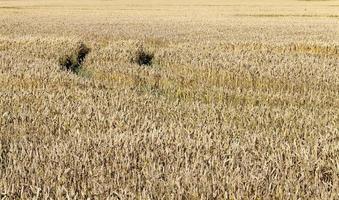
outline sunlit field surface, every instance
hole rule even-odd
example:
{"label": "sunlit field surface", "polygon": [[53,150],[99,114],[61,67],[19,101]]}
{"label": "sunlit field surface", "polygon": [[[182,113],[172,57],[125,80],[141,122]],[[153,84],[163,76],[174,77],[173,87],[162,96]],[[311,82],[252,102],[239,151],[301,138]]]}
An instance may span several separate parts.
{"label": "sunlit field surface", "polygon": [[[161,0],[94,0],[79,1],[0,0],[0,199],[257,199],[316,199],[335,200],[339,197],[339,0],[320,1],[288,1],[182,0],[169,1]],[[75,50],[82,43],[91,49],[78,73],[62,70],[58,59]],[[139,66],[134,60],[140,48],[155,55],[151,64]]]}

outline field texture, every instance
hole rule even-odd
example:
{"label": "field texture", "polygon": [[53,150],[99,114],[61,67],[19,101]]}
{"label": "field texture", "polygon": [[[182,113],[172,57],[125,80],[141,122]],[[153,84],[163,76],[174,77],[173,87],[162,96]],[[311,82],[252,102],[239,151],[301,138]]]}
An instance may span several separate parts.
{"label": "field texture", "polygon": [[[315,199],[338,200],[339,188],[339,1],[274,1],[190,0],[178,1],[153,0],[139,1],[135,0],[49,1],[27,0],[0,0],[0,199],[257,199]],[[59,64],[60,58],[75,51],[83,43],[92,50],[83,61],[83,67],[76,73],[63,70]],[[139,66],[134,60],[139,49],[155,54],[151,66]]]}

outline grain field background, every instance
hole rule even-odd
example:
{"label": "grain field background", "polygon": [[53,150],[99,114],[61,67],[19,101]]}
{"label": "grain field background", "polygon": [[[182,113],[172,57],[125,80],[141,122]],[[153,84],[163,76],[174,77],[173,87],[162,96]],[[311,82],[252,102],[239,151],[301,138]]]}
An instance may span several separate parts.
{"label": "grain field background", "polygon": [[[49,0],[0,0],[0,199],[257,199],[315,199],[338,200],[339,188],[339,0],[322,1],[266,0],[249,1],[221,0],[185,0],[181,1],[149,0],[142,1],[132,0]],[[61,69],[60,58],[75,51],[82,43],[91,49],[78,73]],[[134,60],[140,50],[154,54],[152,64],[139,66]]]}

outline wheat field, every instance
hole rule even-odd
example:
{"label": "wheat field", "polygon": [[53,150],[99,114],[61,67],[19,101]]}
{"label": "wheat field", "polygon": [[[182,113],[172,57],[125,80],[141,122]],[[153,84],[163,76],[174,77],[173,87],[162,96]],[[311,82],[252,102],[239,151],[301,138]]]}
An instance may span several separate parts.
{"label": "wheat field", "polygon": [[[339,1],[251,0],[176,0],[172,1],[158,0],[69,0],[0,0],[0,199],[230,199],[314,199],[339,200]],[[62,68],[59,62],[61,57],[76,51],[81,43],[91,49],[76,74]],[[140,65],[134,61],[140,49],[154,56],[150,65]]]}

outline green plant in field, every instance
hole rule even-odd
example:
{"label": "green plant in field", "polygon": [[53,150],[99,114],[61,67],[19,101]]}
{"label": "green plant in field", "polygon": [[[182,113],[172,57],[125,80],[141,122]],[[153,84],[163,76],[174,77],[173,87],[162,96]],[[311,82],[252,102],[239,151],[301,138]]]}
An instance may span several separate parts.
{"label": "green plant in field", "polygon": [[154,53],[144,50],[146,49],[140,48],[136,53],[135,58],[131,61],[136,63],[140,66],[151,66],[153,64],[154,54]]}
{"label": "green plant in field", "polygon": [[90,47],[89,49],[85,44],[81,43],[77,49],[72,53],[64,56],[59,59],[59,63],[61,66],[63,70],[64,70],[70,71],[76,74],[79,74],[82,68],[82,65],[86,57],[90,51]]}

